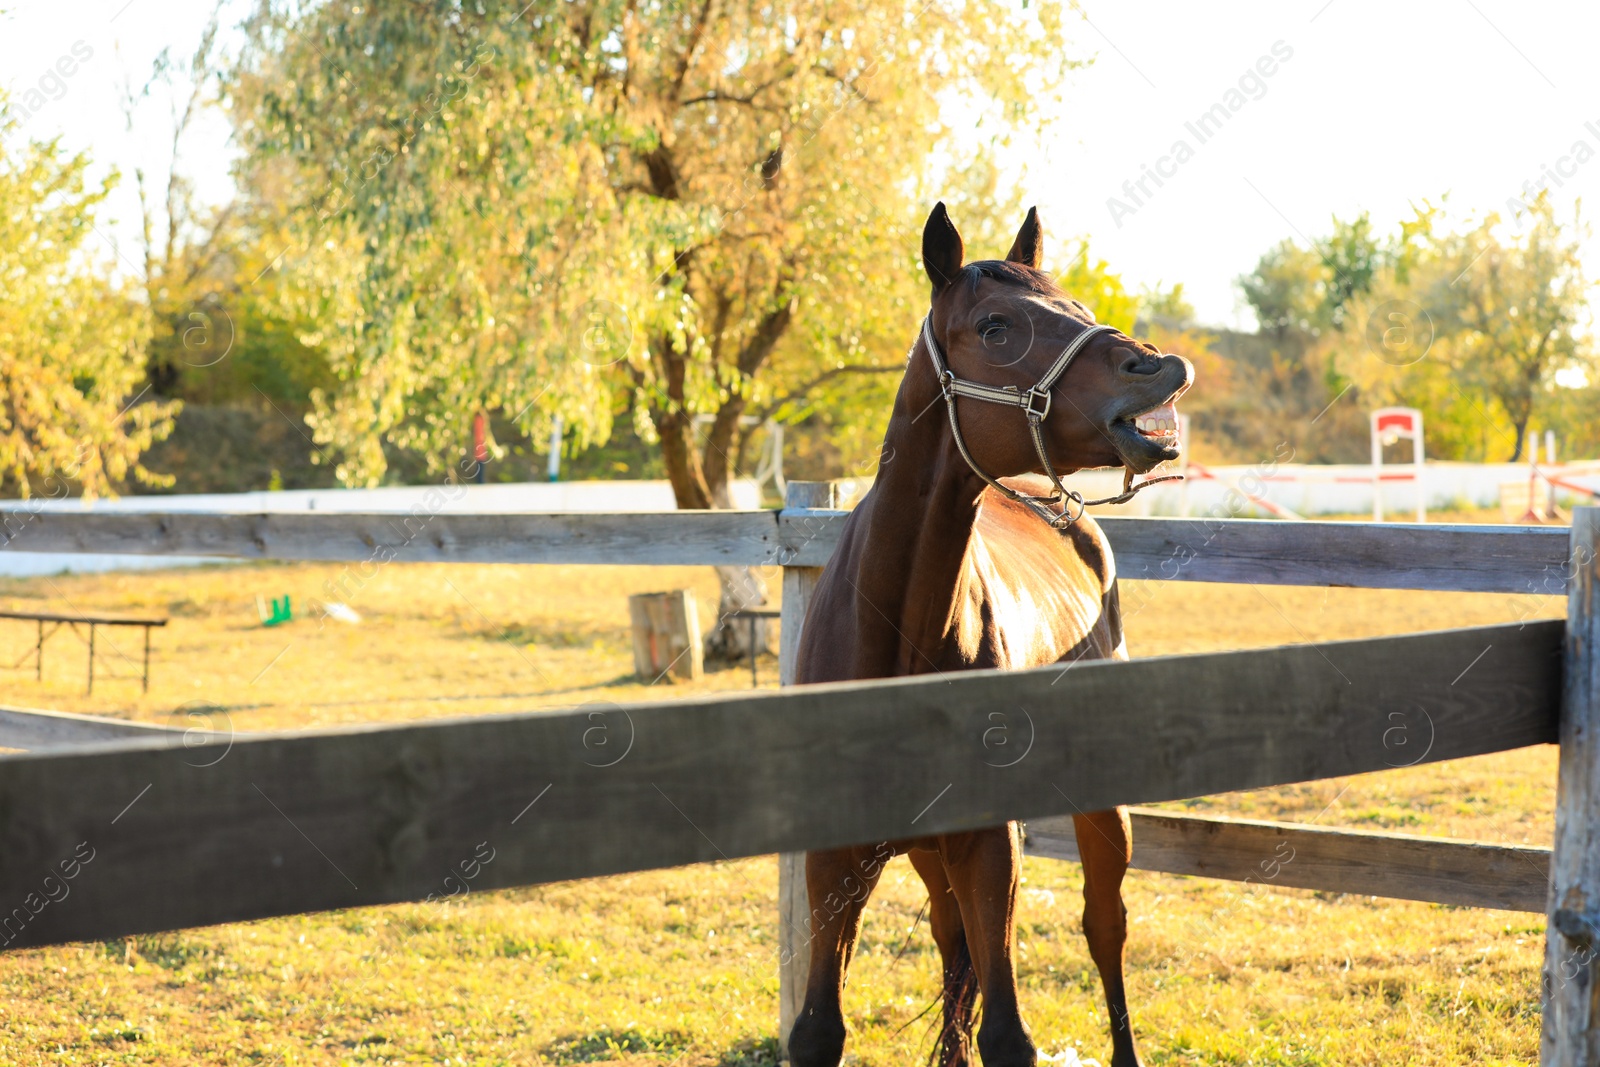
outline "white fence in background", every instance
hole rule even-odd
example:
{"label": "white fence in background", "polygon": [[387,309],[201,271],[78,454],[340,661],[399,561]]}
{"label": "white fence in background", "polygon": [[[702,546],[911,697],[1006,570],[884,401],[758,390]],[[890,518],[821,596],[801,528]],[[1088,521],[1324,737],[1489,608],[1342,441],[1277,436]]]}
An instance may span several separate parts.
{"label": "white fence in background", "polygon": [[[77,500],[1,501],[0,510],[53,512],[406,513],[417,507],[440,511],[437,494],[448,494],[443,511],[478,514],[664,512],[676,507],[667,481],[574,481],[278,491],[220,494],[129,496],[87,504]],[[1148,489],[1126,505],[1095,509],[1099,513],[1139,516],[1189,516],[1269,517],[1268,510],[1248,501],[1241,508],[1228,498],[1237,485],[1301,516],[1371,514],[1374,489],[1369,465],[1347,465],[1267,464],[1206,467],[1215,478],[1192,477],[1186,483],[1167,483]],[[1429,462],[1423,479],[1429,511],[1497,507],[1502,483],[1527,483],[1528,465]],[[206,557],[0,552],[0,576],[16,577],[43,574],[191,566],[212,561]],[[1415,506],[1416,484],[1400,471],[1389,471],[1382,485],[1386,513],[1406,516]],[[1067,484],[1090,497],[1110,496],[1122,488],[1121,470],[1084,471],[1067,478]],[[761,507],[759,484],[747,479],[734,482],[731,489],[734,507],[747,511]],[[1600,490],[1600,463],[1588,462],[1550,469],[1572,471],[1564,480]],[[870,478],[838,483],[842,498],[851,503],[871,487]],[[1563,487],[1556,494],[1562,506],[1591,501]]]}
{"label": "white fence in background", "polygon": [[[1371,516],[1373,509],[1372,467],[1364,464],[1343,465],[1273,464],[1267,462],[1251,466],[1207,466],[1217,479],[1191,478],[1187,483],[1168,483],[1148,489],[1125,506],[1102,509],[1111,514],[1166,516],[1217,514],[1242,517],[1268,517],[1267,510],[1248,503],[1243,510],[1229,509],[1230,482],[1303,516],[1332,515]],[[1501,483],[1528,483],[1528,464],[1481,464],[1431,461],[1426,464],[1423,481],[1428,511],[1498,507]],[[1382,488],[1385,513],[1406,520],[1415,509],[1416,487],[1407,470],[1386,468]],[[1121,489],[1121,471],[1092,471],[1073,476],[1067,483],[1088,496],[1103,496]],[[1566,476],[1574,483],[1600,490],[1600,464],[1586,461],[1549,469],[1557,471],[1579,467],[1587,471]],[[1557,500],[1563,506],[1594,502],[1566,489],[1558,489]],[[1539,492],[1547,488],[1541,479]]]}

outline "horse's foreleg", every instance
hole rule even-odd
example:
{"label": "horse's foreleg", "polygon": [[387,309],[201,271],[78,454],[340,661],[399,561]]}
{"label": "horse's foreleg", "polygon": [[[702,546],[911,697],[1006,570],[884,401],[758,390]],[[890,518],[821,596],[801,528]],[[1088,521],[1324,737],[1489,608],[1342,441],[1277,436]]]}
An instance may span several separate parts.
{"label": "horse's foreleg", "polygon": [[810,964],[804,1004],[787,1040],[792,1067],[837,1067],[842,1057],[846,1034],[842,1008],[842,993],[845,975],[859,932],[862,911],[888,857],[880,846],[807,853],[806,860],[807,890],[811,909],[807,919],[810,948]]}
{"label": "horse's foreleg", "polygon": [[1121,886],[1131,858],[1132,843],[1131,828],[1125,807],[1074,816],[1075,833],[1083,867],[1085,908],[1082,922],[1090,953],[1102,979],[1110,1019],[1113,1044],[1112,1067],[1141,1067],[1142,1063],[1135,1046],[1124,986],[1124,951],[1127,930],[1126,913],[1121,894]]}
{"label": "horse's foreleg", "polygon": [[982,1017],[976,1041],[984,1067],[1035,1067],[1037,1051],[1021,1017],[1017,996],[1014,945],[1015,900],[1020,876],[1021,848],[1015,823],[1000,827],[940,838],[947,876],[958,902],[982,998]]}
{"label": "horse's foreleg", "polygon": [[913,850],[907,855],[929,891],[929,921],[932,934],[941,956],[943,978],[942,1005],[943,1018],[939,1041],[938,1067],[968,1067],[970,1060],[970,1041],[974,1010],[978,993],[977,981],[958,902],[947,878],[943,861],[935,851]]}

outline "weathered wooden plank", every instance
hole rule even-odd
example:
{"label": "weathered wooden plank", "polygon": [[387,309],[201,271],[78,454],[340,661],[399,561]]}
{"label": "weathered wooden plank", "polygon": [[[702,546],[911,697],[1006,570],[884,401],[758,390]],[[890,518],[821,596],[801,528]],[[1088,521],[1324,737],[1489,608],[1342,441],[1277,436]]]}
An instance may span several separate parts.
{"label": "weathered wooden plank", "polygon": [[[484,888],[572,879],[720,859],[879,841],[1060,814],[1336,776],[1548,742],[1554,738],[1562,624],[1543,622],[1311,646],[1091,664],[1014,673],[986,672],[822,686],[661,704],[237,737],[221,755],[146,741],[48,756],[0,756],[0,909],[0,930],[14,947],[425,897],[461,885]],[[983,735],[1001,713],[1022,737],[1019,713],[1031,739],[1023,757],[996,767]],[[35,909],[43,873],[77,856],[82,866],[67,898]]]}
{"label": "weathered wooden plank", "polygon": [[1100,518],[1113,548],[1120,578],[1143,579],[1561,595],[1567,590],[1567,532],[1554,527],[1446,525],[1198,519]]}
{"label": "weathered wooden plank", "polygon": [[[1543,912],[1548,894],[1550,849],[1220,817],[1179,815],[1162,810],[1132,809],[1134,845],[1132,868],[1150,871],[1474,907]],[[1075,861],[1079,856],[1071,817],[1053,817],[1027,823],[1026,847],[1030,854]]]}
{"label": "weathered wooden plank", "polygon": [[836,548],[850,513],[846,511],[822,508],[797,508],[787,508],[778,514],[779,554],[778,561],[786,566],[822,567],[826,565]]}
{"label": "weathered wooden plank", "polygon": [[[491,563],[825,565],[836,545],[847,513],[799,508],[784,512],[681,512],[622,514],[466,514],[451,512],[446,503],[414,514],[31,512],[0,513],[1,550],[205,556],[262,559],[344,561],[373,566],[391,559]],[[1418,526],[1362,523],[1292,523],[1257,520],[1102,518],[1124,578],[1561,594],[1566,588],[1566,538],[1557,528],[1509,526]]]}
{"label": "weathered wooden plank", "polygon": [[183,737],[183,730],[165,726],[100,717],[31,709],[0,707],[0,748],[13,748],[33,751],[106,742],[115,740],[157,737]]}
{"label": "weathered wooden plank", "polygon": [[1588,1067],[1600,1061],[1600,1004],[1596,998],[1600,983],[1600,507],[1580,507],[1573,510],[1569,554],[1573,563],[1566,624],[1564,679],[1559,725],[1560,751],[1553,862],[1549,895],[1540,1062],[1548,1067]]}
{"label": "weathered wooden plank", "polygon": [[764,564],[778,561],[776,512],[698,511],[625,514],[465,514],[452,512],[443,495],[436,511],[421,507],[412,513],[233,513],[25,512],[0,513],[1,551],[207,556],[234,558],[350,562],[372,567],[393,560],[434,562],[612,564]]}
{"label": "weathered wooden plank", "polygon": [[[1113,547],[1121,578],[1143,579],[1561,595],[1566,591],[1566,532],[1554,527],[1307,522],[1260,520],[1103,517],[1098,519]],[[799,565],[822,565],[831,553],[843,527],[845,513],[814,512],[781,514],[779,522],[783,557]]]}

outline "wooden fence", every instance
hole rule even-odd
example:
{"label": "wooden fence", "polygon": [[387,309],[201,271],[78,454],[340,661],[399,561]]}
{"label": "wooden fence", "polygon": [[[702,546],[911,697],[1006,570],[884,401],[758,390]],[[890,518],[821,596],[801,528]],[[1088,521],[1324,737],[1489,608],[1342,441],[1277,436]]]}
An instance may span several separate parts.
{"label": "wooden fence", "polygon": [[[0,760],[0,946],[19,947],[444,895],[443,879],[486,841],[495,851],[472,887],[503,887],[780,852],[780,954],[786,1034],[806,953],[807,908],[796,856],[806,850],[1027,820],[1030,851],[1072,859],[1071,813],[1319,779],[1562,741],[1555,850],[1135,811],[1136,868],[1469,905],[1549,912],[1544,1062],[1589,1063],[1600,902],[1600,613],[1595,598],[1600,509],[1578,509],[1572,529],[1288,523],[1239,520],[1103,519],[1124,578],[1567,595],[1568,618],[1387,638],[1036,670],[866,682],[685,701],[302,732],[201,738],[72,716],[0,713],[0,742],[36,749]],[[542,563],[765,564],[785,567],[780,669],[788,681],[811,587],[844,522],[824,486],[795,484],[784,511],[618,515],[464,515],[423,508],[406,515],[0,513],[4,551],[158,553],[381,564],[390,560]],[[983,731],[1025,708],[1030,756],[996,767]]]}

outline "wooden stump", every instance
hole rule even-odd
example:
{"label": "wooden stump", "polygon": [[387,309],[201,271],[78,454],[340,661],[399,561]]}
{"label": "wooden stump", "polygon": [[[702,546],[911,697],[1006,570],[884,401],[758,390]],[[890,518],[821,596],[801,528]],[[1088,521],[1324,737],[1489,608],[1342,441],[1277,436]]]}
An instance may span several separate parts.
{"label": "wooden stump", "polygon": [[703,646],[696,601],[691,590],[675,590],[666,592],[639,594],[629,597],[635,671],[642,680],[652,682],[668,674],[675,678],[689,680],[701,678],[703,671]]}

